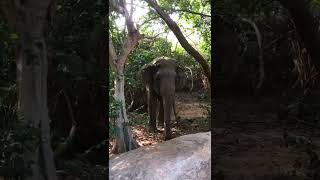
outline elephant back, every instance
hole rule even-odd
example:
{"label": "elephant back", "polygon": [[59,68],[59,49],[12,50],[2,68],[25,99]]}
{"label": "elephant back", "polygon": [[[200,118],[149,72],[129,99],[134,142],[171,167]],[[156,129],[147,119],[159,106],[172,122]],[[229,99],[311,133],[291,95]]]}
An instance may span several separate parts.
{"label": "elephant back", "polygon": [[160,66],[167,66],[176,67],[176,60],[173,59],[168,57],[163,56],[161,57],[155,58],[154,60],[149,63],[148,63],[144,65],[140,68],[139,74],[141,74],[147,69],[151,67]]}
{"label": "elephant back", "polygon": [[175,70],[176,68],[176,60],[168,57],[160,57],[155,59],[151,62],[155,65],[161,67],[166,67],[166,69],[170,69]]}

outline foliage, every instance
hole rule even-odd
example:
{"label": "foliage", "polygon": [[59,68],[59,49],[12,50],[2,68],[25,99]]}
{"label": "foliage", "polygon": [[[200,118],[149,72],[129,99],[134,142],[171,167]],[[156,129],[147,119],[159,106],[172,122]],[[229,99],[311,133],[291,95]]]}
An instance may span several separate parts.
{"label": "foliage", "polygon": [[0,74],[1,78],[0,83],[0,129],[9,127],[11,122],[13,122],[15,118],[16,120],[17,102],[16,104],[17,98],[17,89],[15,79],[16,81],[16,70],[15,63],[13,60],[14,50],[17,38],[18,38],[16,34],[10,32],[8,28],[6,23],[0,19],[0,40],[1,38],[0,45],[0,70],[1,68]]}
{"label": "foliage", "polygon": [[1,159],[0,164],[0,176],[7,177],[21,177],[31,175],[31,170],[30,165],[33,163],[31,162],[24,163],[23,154],[24,151],[34,151],[39,144],[40,143],[39,138],[40,133],[39,129],[31,128],[25,128],[24,126],[20,126],[16,125],[14,130],[0,130],[0,155]]}
{"label": "foliage", "polygon": [[[157,36],[153,38],[143,38],[139,41],[139,45],[135,49],[130,55],[127,61],[125,69],[125,92],[127,107],[132,106],[136,109],[142,107],[143,104],[146,104],[146,97],[139,73],[142,66],[150,62],[155,58],[162,56],[172,57],[177,60],[179,66],[183,68],[187,75],[187,79],[197,81],[194,79],[201,78],[201,67],[195,61],[183,48],[177,47],[173,47],[171,40],[164,36]],[[211,62],[211,47],[210,18],[188,13],[183,11],[179,11],[180,18],[177,22],[182,29],[189,31],[192,33],[200,33],[199,47],[198,48],[208,61]],[[160,1],[160,6],[165,10],[169,12],[176,9],[189,9],[195,12],[199,12],[205,14],[210,14],[210,2],[192,1],[193,2],[184,1]],[[136,23],[145,25],[139,30],[143,35],[151,37],[155,36],[153,29],[154,24],[161,25],[165,33],[170,32],[168,28],[156,14],[150,9],[146,16],[143,17]],[[112,14],[109,17],[109,25],[110,27],[109,32],[117,53],[118,53],[121,48],[125,33],[125,29],[116,25],[116,19],[118,18],[116,14]],[[183,24],[189,24],[193,24],[193,28],[185,29],[184,28]]]}
{"label": "foliage", "polygon": [[117,101],[112,97],[114,96],[110,96],[110,93],[109,96],[109,132],[108,130],[109,134],[109,137],[114,137],[116,135],[116,131],[115,120],[117,117],[119,113],[118,113],[121,107],[121,102]]}
{"label": "foliage", "polygon": [[94,165],[84,158],[77,158],[79,159],[70,160],[66,160],[63,164],[64,174],[65,174],[69,177],[65,179],[102,179],[105,177],[106,177],[107,172],[107,168],[98,165]]}
{"label": "foliage", "polygon": [[129,123],[130,126],[142,125],[147,126],[149,121],[149,117],[147,113],[140,113],[132,112],[130,113],[131,121]]}
{"label": "foliage", "polygon": [[109,127],[108,125],[109,138],[112,137],[114,137],[116,134],[115,120],[117,117],[119,113],[118,113],[121,107],[121,102],[115,100],[113,96],[114,92],[114,84],[115,72],[110,69],[109,72],[109,95],[108,93],[109,99],[109,107],[108,111],[109,117]]}
{"label": "foliage", "polygon": [[[211,57],[211,17],[209,17],[197,14],[191,13],[194,12],[209,15],[211,14],[211,6],[209,1],[196,0],[190,1],[186,1],[180,0],[176,1],[166,0],[162,0],[161,2],[160,0],[160,5],[169,12],[178,12],[178,13],[181,23],[178,22],[178,23],[182,29],[188,30],[192,32],[193,33],[197,33],[198,31],[201,35],[199,40],[200,46],[200,52],[202,52],[209,60]],[[189,29],[186,29],[182,26],[186,24],[191,24],[193,28]]]}
{"label": "foliage", "polygon": [[[80,126],[90,129],[90,125],[95,126],[95,123],[101,119],[101,113],[99,112],[106,104],[106,96],[102,97],[102,87],[106,86],[106,69],[103,69],[99,51],[102,49],[97,44],[103,43],[105,39],[101,38],[96,40],[94,37],[95,28],[101,23],[102,19],[106,17],[106,2],[99,0],[92,1],[90,0],[84,0],[80,1],[76,0],[67,1],[63,0],[56,1],[56,7],[49,31],[48,42],[49,65],[48,70],[48,104],[50,116],[52,120],[51,126],[54,130],[53,133],[67,135],[70,129],[71,121],[70,112],[72,111],[75,119]],[[64,98],[62,91],[67,93],[68,98]],[[71,111],[67,104],[67,103],[71,104]]]}
{"label": "foliage", "polygon": [[[50,42],[55,48],[63,51],[64,52],[80,52],[84,40],[87,39],[88,33],[95,24],[96,22],[101,21],[101,17],[102,17],[106,14],[105,9],[106,3],[100,0],[91,1],[89,0],[81,0],[83,1],[75,0],[66,1],[64,0],[58,0],[57,5],[56,12],[53,26],[52,27],[52,38]],[[72,18],[69,17],[72,16]]]}

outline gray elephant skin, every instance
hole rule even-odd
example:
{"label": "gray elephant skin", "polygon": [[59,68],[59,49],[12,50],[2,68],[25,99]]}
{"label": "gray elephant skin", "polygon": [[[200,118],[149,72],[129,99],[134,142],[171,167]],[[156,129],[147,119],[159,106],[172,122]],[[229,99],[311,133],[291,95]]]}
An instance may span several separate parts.
{"label": "gray elephant skin", "polygon": [[143,66],[140,72],[142,79],[144,85],[146,89],[148,102],[149,124],[150,130],[155,132],[157,129],[156,123],[157,115],[158,113],[158,126],[164,126],[164,139],[167,140],[172,138],[171,129],[172,118],[175,114],[175,93],[176,89],[182,89],[186,82],[185,75],[182,69],[176,64],[176,60],[166,57],[160,57],[155,59],[150,63]]}

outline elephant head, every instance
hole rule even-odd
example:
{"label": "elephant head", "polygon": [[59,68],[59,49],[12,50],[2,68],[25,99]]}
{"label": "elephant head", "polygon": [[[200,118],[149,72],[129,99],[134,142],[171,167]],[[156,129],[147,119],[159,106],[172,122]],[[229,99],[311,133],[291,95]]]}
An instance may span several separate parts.
{"label": "elephant head", "polygon": [[[170,125],[173,113],[175,110],[174,104],[175,102],[175,94],[176,86],[179,87],[185,85],[184,74],[181,68],[178,67],[175,60],[165,57],[155,58],[155,60],[149,64],[145,65],[142,69],[141,73],[143,82],[146,88],[148,97],[148,105],[150,120],[150,126],[151,130],[156,130],[156,117],[158,109],[159,111],[159,117],[158,115],[159,126],[164,124],[165,130],[165,139],[171,139],[171,134]],[[159,110],[157,107],[159,103],[160,105]]]}

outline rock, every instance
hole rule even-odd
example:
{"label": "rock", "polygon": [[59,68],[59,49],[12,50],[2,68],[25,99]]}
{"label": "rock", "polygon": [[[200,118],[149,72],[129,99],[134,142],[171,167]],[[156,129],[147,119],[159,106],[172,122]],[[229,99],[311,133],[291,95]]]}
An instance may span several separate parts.
{"label": "rock", "polygon": [[143,147],[118,155],[113,156],[109,163],[109,179],[114,180],[158,180],[207,180],[211,179],[211,132],[206,132],[204,133],[200,133],[182,136],[159,144]]}

